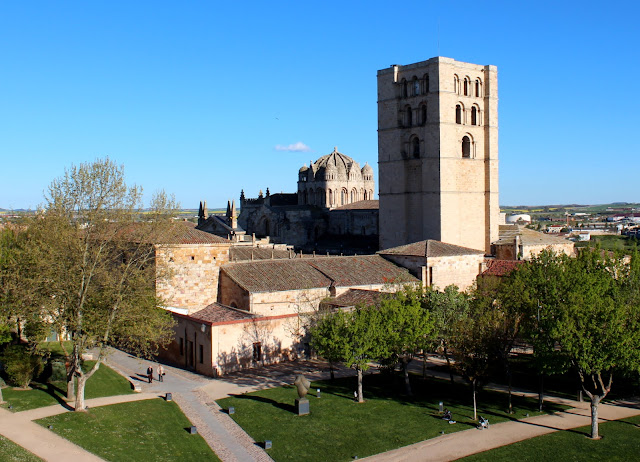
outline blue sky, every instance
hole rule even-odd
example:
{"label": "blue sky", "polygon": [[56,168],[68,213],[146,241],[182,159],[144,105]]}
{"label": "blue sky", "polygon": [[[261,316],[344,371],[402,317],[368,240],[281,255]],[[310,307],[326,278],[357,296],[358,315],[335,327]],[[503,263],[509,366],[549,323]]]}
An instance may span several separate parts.
{"label": "blue sky", "polygon": [[[500,204],[640,202],[640,150],[635,143],[640,67],[639,5],[635,2],[515,2],[452,1],[232,2],[0,2],[0,143],[1,169],[0,208],[27,208],[42,204],[44,188],[68,166],[106,156],[124,165],[128,181],[142,185],[147,193],[161,189],[174,194],[184,207],[195,208],[202,199],[212,207],[225,206],[227,199],[238,199],[241,187],[250,198],[269,187],[272,192],[295,192],[298,167],[332,151],[334,146],[359,162],[377,166],[376,72],[393,64],[407,64],[439,55],[475,63],[497,65],[499,70]],[[285,150],[299,143],[309,151]]]}

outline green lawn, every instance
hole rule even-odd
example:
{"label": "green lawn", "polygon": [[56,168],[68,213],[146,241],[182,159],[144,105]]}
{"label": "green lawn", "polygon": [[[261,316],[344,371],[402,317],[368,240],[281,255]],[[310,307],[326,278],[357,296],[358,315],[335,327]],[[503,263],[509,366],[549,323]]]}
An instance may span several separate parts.
{"label": "green lawn", "polygon": [[219,460],[199,434],[191,435],[187,430],[191,424],[174,402],[166,402],[160,399],[155,399],[93,408],[85,413],[66,413],[36,421],[43,426],[53,425],[53,431],[64,438],[109,461],[162,460],[197,461],[215,461]]}
{"label": "green lawn", "polygon": [[0,457],[3,462],[41,462],[41,459],[25,449],[6,438],[0,435]]}
{"label": "green lawn", "polygon": [[602,440],[595,441],[588,438],[590,427],[583,427],[571,430],[556,432],[509,445],[462,459],[466,462],[473,462],[488,461],[495,462],[506,461],[511,462],[515,460],[520,462],[535,461],[583,461],[588,460],[625,461],[636,460],[640,452],[640,417],[633,417],[619,421],[603,423],[599,427]]}
{"label": "green lawn", "polygon": [[[217,401],[222,408],[235,407],[234,420],[258,442],[273,441],[273,448],[267,452],[277,461],[347,461],[357,456],[361,458],[438,436],[443,431],[447,433],[464,430],[474,426],[471,391],[468,386],[432,379],[425,381],[417,377],[412,377],[415,395],[412,399],[402,395],[400,382],[384,375],[365,376],[364,384],[365,404],[357,404],[352,396],[356,385],[355,378],[313,383],[310,395],[311,415],[297,417],[294,405],[297,393],[291,385],[227,398]],[[479,414],[490,419],[491,423],[522,417],[526,414],[536,415],[537,401],[514,398],[515,414],[510,416],[504,412],[508,401],[505,394],[482,392],[478,397]],[[457,424],[451,425],[441,419],[438,409],[440,400],[452,412]],[[316,398],[316,388],[321,388],[321,399]],[[561,410],[559,405],[553,410]]]}
{"label": "green lawn", "polygon": [[[66,393],[66,382],[54,382],[46,384],[34,382],[31,386],[32,390],[22,390],[10,388],[2,389],[3,397],[6,403],[1,406],[7,408],[10,404],[13,408],[12,411],[17,412],[52,405],[64,402],[64,397]],[[93,398],[133,393],[129,381],[103,363],[98,370],[87,382],[85,390],[85,398],[89,399]],[[93,366],[94,361],[86,361],[82,367],[86,370]]]}

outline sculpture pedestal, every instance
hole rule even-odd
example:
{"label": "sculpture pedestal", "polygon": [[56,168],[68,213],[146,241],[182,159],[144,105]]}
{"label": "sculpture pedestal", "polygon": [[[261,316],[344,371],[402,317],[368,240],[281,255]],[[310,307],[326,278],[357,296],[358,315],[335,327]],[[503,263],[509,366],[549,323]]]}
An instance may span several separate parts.
{"label": "sculpture pedestal", "polygon": [[299,416],[304,415],[308,415],[309,413],[309,400],[305,398],[299,398],[295,400],[296,404],[296,409]]}

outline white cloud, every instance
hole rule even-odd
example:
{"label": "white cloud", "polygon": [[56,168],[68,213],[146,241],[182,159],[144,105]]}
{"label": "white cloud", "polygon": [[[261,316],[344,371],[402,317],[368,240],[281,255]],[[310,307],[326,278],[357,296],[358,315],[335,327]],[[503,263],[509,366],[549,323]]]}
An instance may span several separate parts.
{"label": "white cloud", "polygon": [[307,145],[301,142],[297,142],[295,143],[287,145],[289,146],[280,145],[276,145],[275,148],[276,151],[300,152],[310,152],[311,150]]}

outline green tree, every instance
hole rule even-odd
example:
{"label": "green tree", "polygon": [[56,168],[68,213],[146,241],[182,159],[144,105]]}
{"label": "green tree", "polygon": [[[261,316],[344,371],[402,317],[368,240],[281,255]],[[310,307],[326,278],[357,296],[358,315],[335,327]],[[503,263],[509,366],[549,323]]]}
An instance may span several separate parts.
{"label": "green tree", "polygon": [[434,322],[430,314],[423,306],[423,298],[422,289],[407,286],[397,292],[381,299],[377,307],[371,308],[379,311],[381,323],[380,329],[381,345],[384,349],[383,355],[399,361],[402,366],[406,392],[410,397],[412,393],[408,370],[409,364],[419,352],[432,342],[435,331]]}
{"label": "green tree", "polygon": [[449,343],[455,357],[454,367],[463,378],[471,385],[474,411],[474,420],[477,420],[477,390],[482,387],[490,376],[493,368],[492,363],[495,358],[495,332],[488,311],[476,311],[455,323]]}
{"label": "green tree", "polygon": [[331,380],[334,380],[334,369],[333,364],[343,361],[343,353],[346,349],[345,341],[346,321],[345,317],[341,311],[336,312],[326,312],[318,316],[315,323],[310,327],[311,345],[317,353],[320,356],[329,362],[330,368]]}
{"label": "green tree", "polygon": [[542,357],[562,359],[551,363],[556,370],[566,368],[566,364],[572,364],[577,370],[583,390],[591,402],[591,438],[598,439],[598,406],[611,390],[615,371],[640,370],[640,352],[637,347],[640,336],[640,307],[637,302],[637,283],[640,278],[639,264],[634,257],[629,265],[621,259],[610,257],[599,250],[584,249],[575,258],[547,253],[532,261],[517,278],[529,277],[530,287],[525,299],[525,305],[531,305],[533,300],[540,300],[538,307],[540,314],[532,324],[538,324],[538,329],[531,329],[532,336]]}
{"label": "green tree", "polygon": [[[161,309],[162,301],[155,296],[155,281],[160,277],[154,263],[155,251],[154,244],[163,242],[163,237],[172,232],[171,217],[176,205],[162,193],[155,196],[149,209],[142,209],[142,188],[127,186],[124,179],[124,168],[106,159],[71,167],[61,178],[52,181],[46,197],[46,210],[31,224],[29,248],[38,252],[31,270],[40,275],[38,319],[49,321],[59,334],[67,365],[67,399],[75,399],[75,411],[84,410],[84,390],[86,382],[98,369],[104,360],[108,343],[115,343],[143,355],[150,355],[158,345],[170,340],[172,322],[170,314]],[[92,347],[99,349],[95,364],[87,373],[80,368],[83,352]],[[71,345],[68,349],[63,338],[70,338]],[[77,392],[74,398],[74,378],[77,382]]]}
{"label": "green tree", "polygon": [[469,298],[467,294],[459,291],[458,287],[454,285],[449,285],[441,292],[427,287],[424,298],[427,309],[430,313],[434,323],[436,348],[446,359],[450,375],[451,382],[453,382],[453,370],[451,362],[450,345],[453,336],[457,325],[468,316],[469,310]]}

